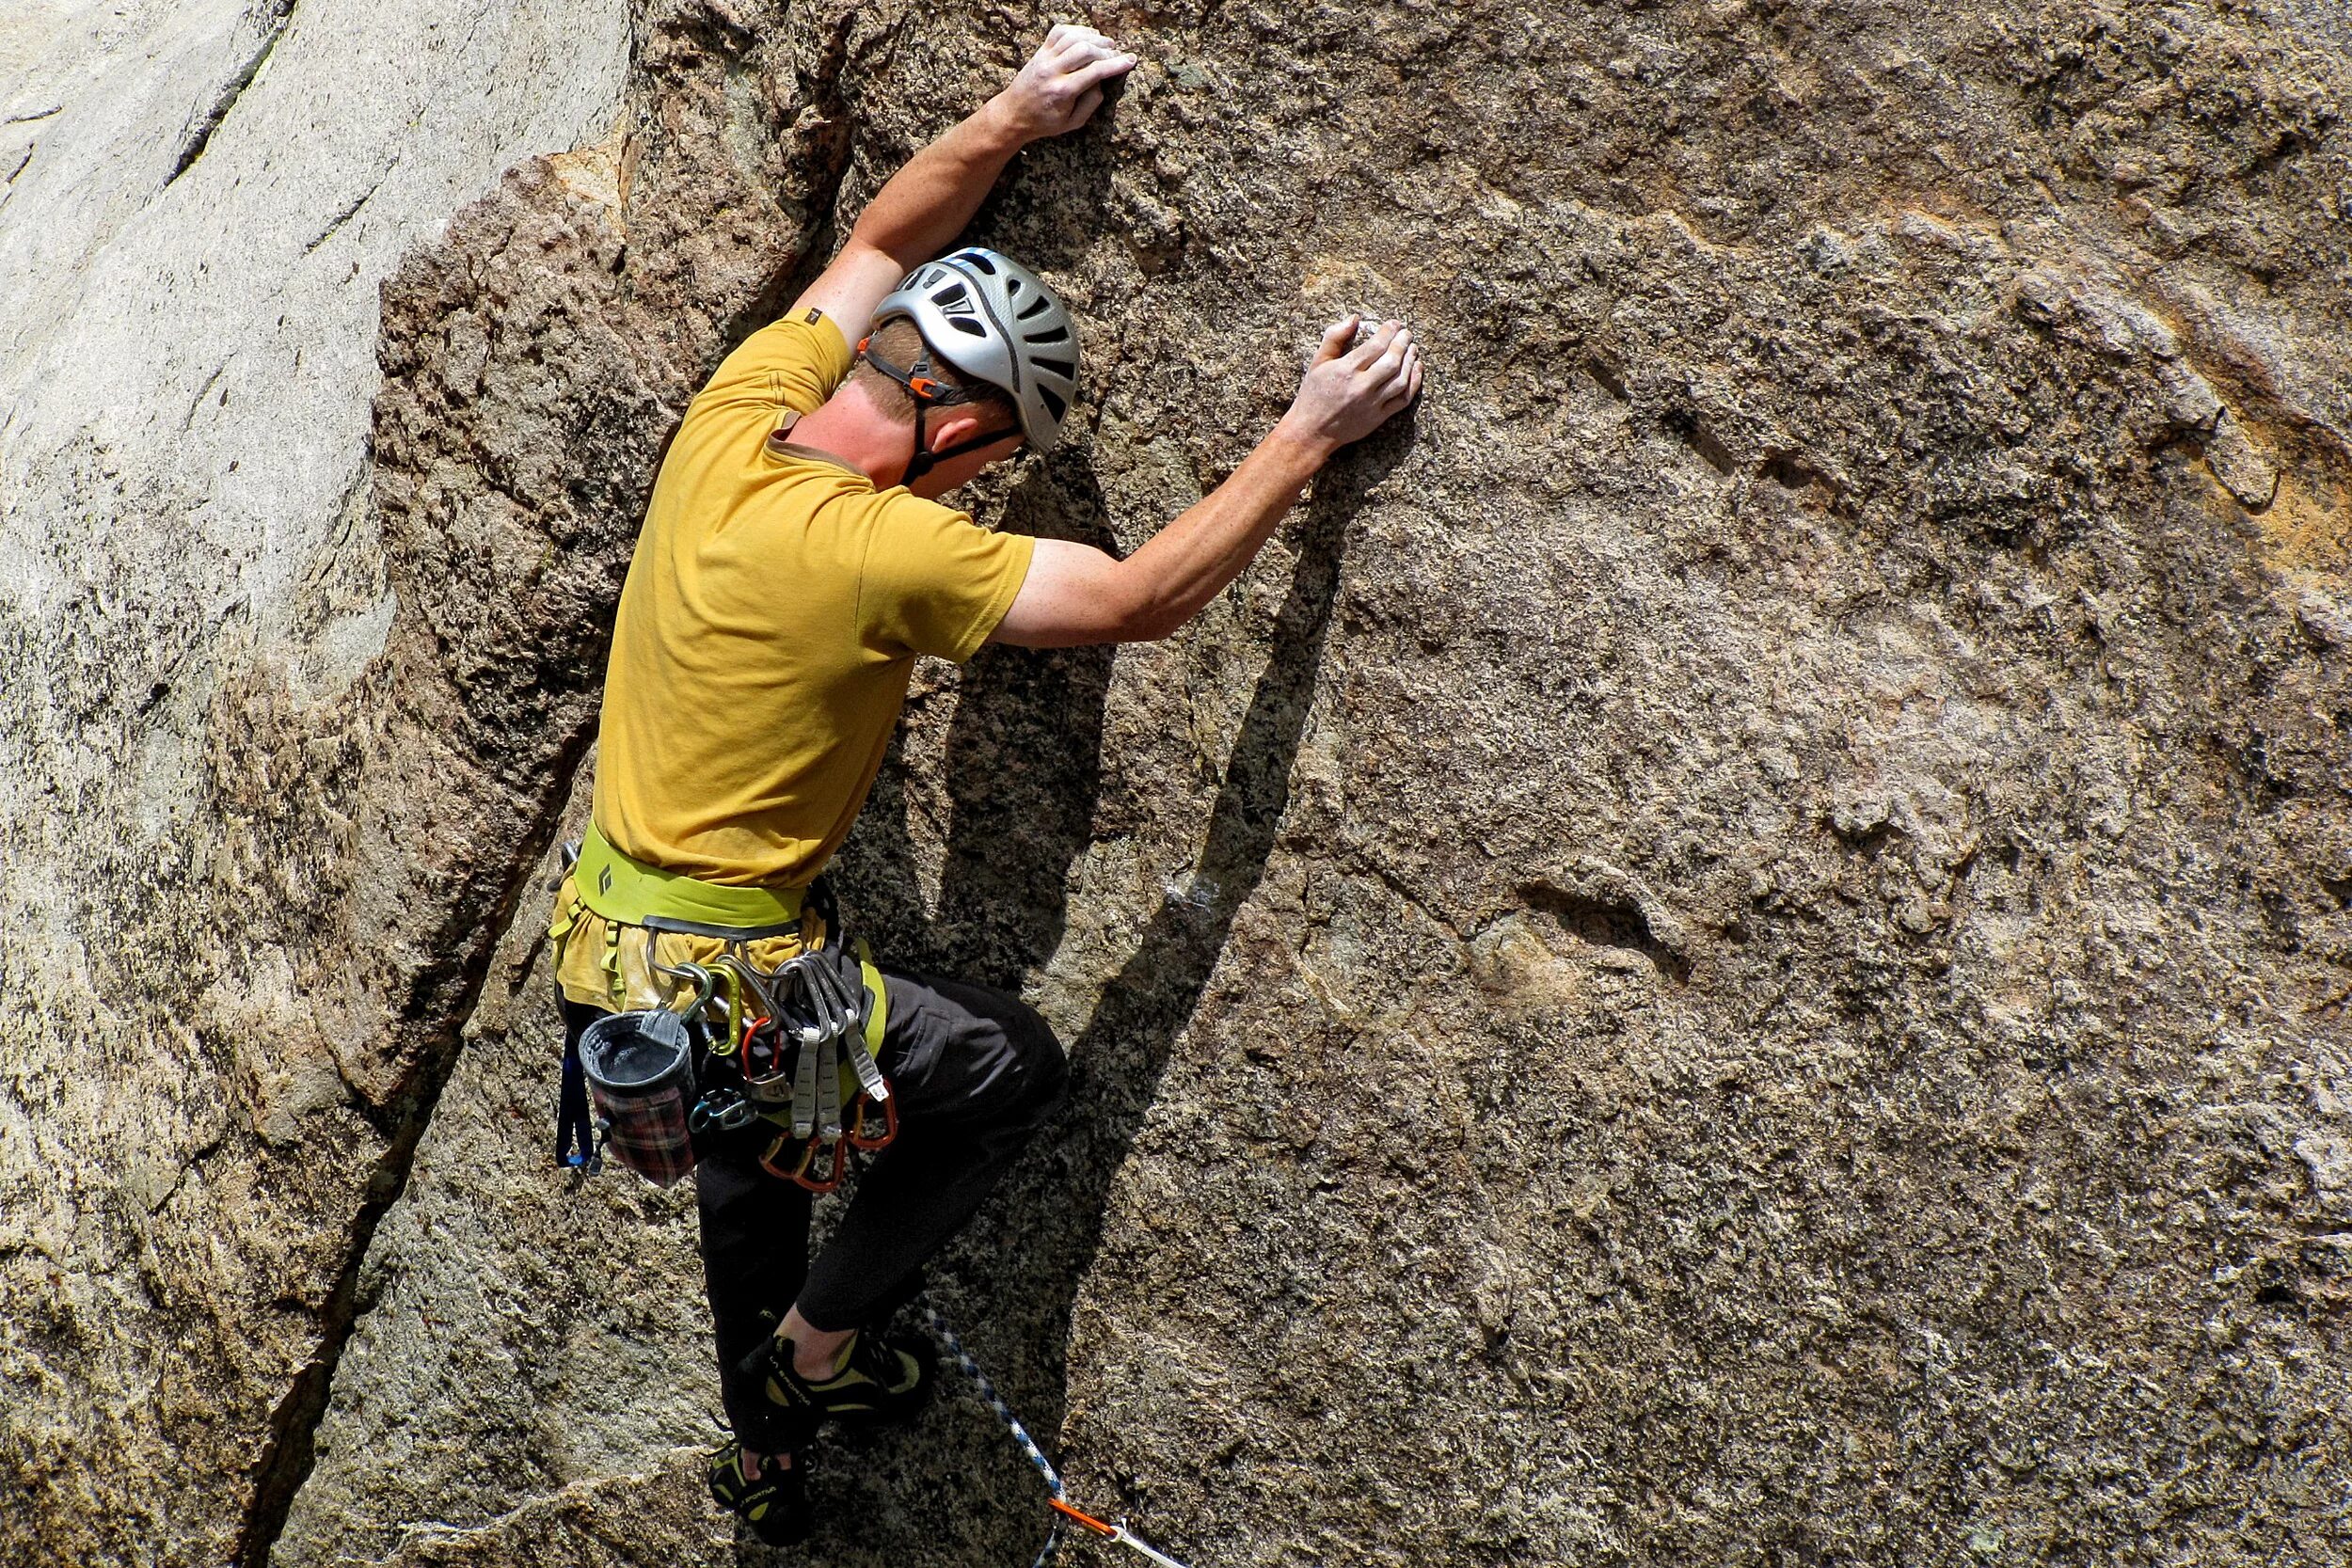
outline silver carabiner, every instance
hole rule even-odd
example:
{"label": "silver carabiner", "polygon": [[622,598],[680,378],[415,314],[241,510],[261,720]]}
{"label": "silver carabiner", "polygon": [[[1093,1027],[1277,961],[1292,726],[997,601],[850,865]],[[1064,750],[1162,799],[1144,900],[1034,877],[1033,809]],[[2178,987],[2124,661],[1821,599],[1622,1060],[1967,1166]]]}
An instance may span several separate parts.
{"label": "silver carabiner", "polygon": [[697,988],[693,1002],[684,1008],[676,1008],[672,1005],[665,1005],[664,1010],[675,1010],[680,1018],[692,1021],[707,1008],[716,994],[717,977],[704,966],[691,962],[670,965],[656,962],[652,966],[655,972],[666,978],[685,980]]}

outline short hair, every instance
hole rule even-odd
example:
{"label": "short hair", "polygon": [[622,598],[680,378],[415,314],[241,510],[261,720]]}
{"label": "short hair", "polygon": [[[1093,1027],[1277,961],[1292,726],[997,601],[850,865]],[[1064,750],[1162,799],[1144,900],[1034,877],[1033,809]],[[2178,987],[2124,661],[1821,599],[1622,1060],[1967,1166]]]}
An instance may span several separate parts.
{"label": "short hair", "polygon": [[[997,409],[1013,431],[1020,429],[1018,406],[1005,389],[967,374],[935,352],[930,355],[930,377],[972,393],[971,402],[949,405],[950,411]],[[928,348],[912,318],[897,317],[871,331],[867,341],[871,349],[901,371],[911,371]],[[913,425],[915,403],[900,384],[860,358],[851,372],[866,388],[876,406],[893,421]]]}

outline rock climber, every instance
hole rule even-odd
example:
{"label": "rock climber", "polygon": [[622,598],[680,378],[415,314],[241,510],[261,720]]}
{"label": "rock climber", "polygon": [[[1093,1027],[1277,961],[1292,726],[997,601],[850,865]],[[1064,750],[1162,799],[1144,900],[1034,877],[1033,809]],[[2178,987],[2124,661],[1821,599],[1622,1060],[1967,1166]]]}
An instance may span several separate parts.
{"label": "rock climber", "polygon": [[[1053,447],[1079,390],[1077,325],[1055,292],[1023,266],[984,248],[940,256],[1024,145],[1081,128],[1136,58],[1089,27],[1058,24],[1004,90],[913,158],[878,192],[828,267],[785,314],[732,352],[691,405],[662,464],[618,607],[603,700],[591,830],[557,904],[558,975],[571,1043],[601,1014],[628,1006],[651,969],[739,955],[764,970],[803,951],[814,880],[849,832],[886,752],[917,654],[963,662],[991,640],[1037,648],[1169,636],[1245,568],[1326,460],[1406,406],[1422,385],[1421,355],[1404,324],[1345,318],[1326,330],[1288,410],[1229,479],[1123,561],[1081,544],[991,531],[936,499],[1023,450]],[[871,1160],[827,1247],[807,1258],[810,1193],[759,1156],[769,1124],[695,1143],[701,1247],[732,1440],[709,1463],[711,1495],[773,1544],[808,1528],[803,1451],[819,1422],[902,1416],[927,1395],[932,1366],[918,1340],[882,1336],[927,1259],[965,1222],[1063,1093],[1064,1052],[1042,1018],[1017,998],[947,979],[878,966],[879,1058],[898,1117],[897,1136]]]}

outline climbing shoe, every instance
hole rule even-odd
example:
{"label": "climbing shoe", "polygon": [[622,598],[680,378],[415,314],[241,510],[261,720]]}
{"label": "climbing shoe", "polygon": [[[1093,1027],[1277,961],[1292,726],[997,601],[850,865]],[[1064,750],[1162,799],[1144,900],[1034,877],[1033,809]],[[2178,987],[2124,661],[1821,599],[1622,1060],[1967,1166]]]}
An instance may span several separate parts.
{"label": "climbing shoe", "polygon": [[722,1508],[738,1514],[763,1543],[778,1547],[805,1539],[811,1528],[811,1512],[806,1494],[805,1459],[796,1454],[790,1467],[781,1466],[771,1459],[763,1463],[756,1477],[745,1477],[741,1443],[732,1440],[707,1457],[707,1480],[711,1498]]}
{"label": "climbing shoe", "polygon": [[886,1338],[862,1331],[854,1337],[835,1376],[819,1381],[805,1380],[793,1370],[791,1342],[773,1336],[754,1352],[743,1370],[780,1414],[812,1431],[817,1422],[832,1418],[856,1421],[898,1418],[912,1414],[930,1395],[935,1380],[935,1364],[926,1341],[913,1337]]}

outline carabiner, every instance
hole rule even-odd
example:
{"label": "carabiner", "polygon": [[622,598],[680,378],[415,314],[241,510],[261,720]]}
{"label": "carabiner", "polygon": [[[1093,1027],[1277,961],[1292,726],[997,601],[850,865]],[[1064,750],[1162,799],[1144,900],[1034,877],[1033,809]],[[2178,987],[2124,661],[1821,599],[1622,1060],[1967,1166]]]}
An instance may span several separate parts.
{"label": "carabiner", "polygon": [[715,980],[725,990],[723,1024],[713,1031],[707,1049],[716,1056],[728,1057],[736,1052],[743,1029],[743,1014],[741,1005],[742,984],[723,958],[712,973]]}
{"label": "carabiner", "polygon": [[788,1076],[792,1070],[782,1034],[771,1018],[759,1017],[746,1024],[739,1042],[741,1049],[740,1069],[747,1084],[766,1085],[777,1082]]}
{"label": "carabiner", "polygon": [[681,1018],[692,1021],[707,1007],[715,993],[718,979],[711,971],[699,964],[687,962],[673,966],[656,962],[651,965],[656,973],[667,978],[687,980],[697,988],[693,1003],[681,1009],[665,1007],[665,1010],[675,1010]]}
{"label": "carabiner", "polygon": [[767,978],[732,947],[718,960],[735,978],[758,1012],[768,1018],[776,1015],[775,1003],[767,987]]}
{"label": "carabiner", "polygon": [[[855,1105],[852,1124],[847,1140],[851,1147],[871,1151],[886,1147],[898,1135],[898,1110],[895,1099],[877,1099],[861,1094]],[[866,1130],[868,1117],[878,1109],[883,1122],[883,1130],[879,1137],[869,1135]]]}
{"label": "carabiner", "polygon": [[[771,1175],[795,1183],[813,1194],[830,1193],[839,1187],[847,1173],[847,1164],[839,1143],[827,1144],[817,1138],[798,1139],[787,1132],[778,1134],[759,1160],[760,1166]],[[774,1159],[788,1145],[798,1142],[801,1147],[800,1159],[789,1168],[780,1168]],[[819,1147],[830,1149],[831,1159],[822,1176],[813,1173]]]}

